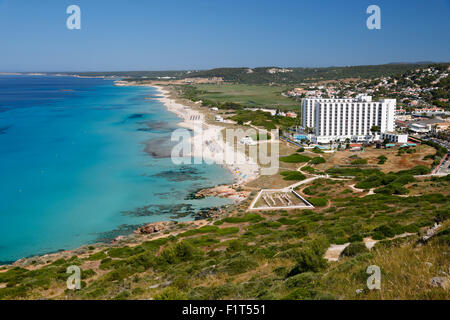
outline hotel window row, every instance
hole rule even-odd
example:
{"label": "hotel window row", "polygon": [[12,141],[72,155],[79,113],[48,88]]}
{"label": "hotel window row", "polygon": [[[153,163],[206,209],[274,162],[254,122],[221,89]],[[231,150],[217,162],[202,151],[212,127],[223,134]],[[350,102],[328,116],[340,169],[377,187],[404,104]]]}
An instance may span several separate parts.
{"label": "hotel window row", "polygon": [[307,127],[315,129],[316,136],[321,136],[330,137],[330,140],[350,138],[354,136],[366,136],[372,134],[371,129],[374,126],[379,126],[381,133],[394,130],[395,110],[395,100],[389,99],[385,99],[380,102],[371,102],[371,97],[364,96],[356,99],[304,99],[302,106],[302,121],[303,127]]}

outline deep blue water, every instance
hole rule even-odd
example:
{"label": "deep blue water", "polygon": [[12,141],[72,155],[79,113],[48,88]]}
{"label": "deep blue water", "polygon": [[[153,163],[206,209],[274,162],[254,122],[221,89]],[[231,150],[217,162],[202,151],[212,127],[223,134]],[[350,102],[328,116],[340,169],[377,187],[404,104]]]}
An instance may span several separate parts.
{"label": "deep blue water", "polygon": [[[183,219],[192,219],[192,213],[209,206],[228,204],[229,200],[213,198],[198,200],[186,200],[190,193],[199,188],[233,181],[231,173],[216,165],[193,165],[181,167],[173,164],[166,155],[170,149],[167,142],[179,119],[158,102],[147,98],[158,93],[154,89],[141,87],[114,87],[112,81],[100,79],[83,79],[68,77],[26,76],[0,76],[0,261],[11,261],[27,256],[75,248],[81,245],[101,240],[108,240],[118,235],[131,232],[137,225],[174,218]],[[182,218],[177,214],[189,214]]]}

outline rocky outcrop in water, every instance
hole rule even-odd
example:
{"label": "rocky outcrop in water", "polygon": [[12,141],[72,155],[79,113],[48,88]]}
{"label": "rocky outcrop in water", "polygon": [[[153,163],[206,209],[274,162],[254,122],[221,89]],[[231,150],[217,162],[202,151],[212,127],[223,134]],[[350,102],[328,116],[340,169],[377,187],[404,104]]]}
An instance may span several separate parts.
{"label": "rocky outcrop in water", "polygon": [[139,228],[134,232],[137,234],[151,234],[159,232],[166,229],[170,224],[173,224],[173,222],[169,221],[163,221],[161,222],[157,222],[148,224]]}

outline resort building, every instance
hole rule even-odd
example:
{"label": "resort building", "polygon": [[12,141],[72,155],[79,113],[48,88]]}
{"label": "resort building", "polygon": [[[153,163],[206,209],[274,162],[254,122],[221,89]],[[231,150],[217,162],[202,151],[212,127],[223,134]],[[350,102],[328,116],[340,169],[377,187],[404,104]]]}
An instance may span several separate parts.
{"label": "resort building", "polygon": [[436,123],[433,125],[432,126],[431,131],[434,133],[438,133],[444,131],[450,130],[450,122],[444,122],[440,123]]}
{"label": "resort building", "polygon": [[407,143],[408,141],[408,135],[406,134],[400,134],[389,132],[384,132],[386,133],[381,133],[380,138],[382,141],[387,140],[390,142],[397,143]]}
{"label": "resort building", "polygon": [[332,141],[345,141],[347,138],[354,141],[366,141],[374,139],[371,130],[373,126],[377,126],[380,132],[393,132],[395,127],[396,99],[384,99],[379,102],[372,102],[372,96],[359,95],[355,98],[349,99],[303,99],[302,106],[302,124],[304,128],[312,128],[316,134],[313,142],[320,143],[328,143]]}
{"label": "resort building", "polygon": [[430,130],[426,124],[418,123],[410,123],[409,126],[409,130],[416,133],[428,133]]}

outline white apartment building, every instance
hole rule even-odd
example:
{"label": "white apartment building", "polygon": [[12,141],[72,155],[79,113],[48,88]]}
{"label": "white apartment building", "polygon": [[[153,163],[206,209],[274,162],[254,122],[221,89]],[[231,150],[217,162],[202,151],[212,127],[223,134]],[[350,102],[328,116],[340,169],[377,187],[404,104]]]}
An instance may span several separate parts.
{"label": "white apartment building", "polygon": [[355,98],[349,99],[303,99],[302,106],[302,123],[303,127],[313,128],[315,132],[315,138],[313,142],[320,143],[328,143],[331,141],[344,141],[348,138],[352,140],[362,141],[372,139],[371,127],[378,126],[381,132],[393,132],[395,127],[395,121],[396,99],[384,99],[379,102],[373,102],[371,96],[359,95]]}
{"label": "white apartment building", "polygon": [[384,132],[386,133],[381,133],[380,138],[381,141],[384,141],[386,138],[389,142],[398,143],[408,143],[408,134],[399,134],[391,132]]}

